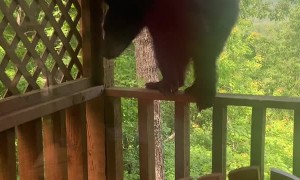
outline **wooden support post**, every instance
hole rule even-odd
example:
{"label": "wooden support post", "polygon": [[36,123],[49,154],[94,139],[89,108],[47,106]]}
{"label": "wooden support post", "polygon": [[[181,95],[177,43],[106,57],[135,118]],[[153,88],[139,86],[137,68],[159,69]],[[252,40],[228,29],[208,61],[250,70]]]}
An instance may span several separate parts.
{"label": "wooden support post", "polygon": [[153,100],[139,99],[138,102],[138,117],[139,139],[139,147],[140,169],[140,179],[143,180],[155,180],[155,153],[154,132],[154,111]]}
{"label": "wooden support post", "polygon": [[94,99],[87,102],[86,105],[87,130],[87,140],[88,162],[88,180],[106,179],[106,175],[105,171],[106,169],[105,163],[106,159],[105,154],[105,135],[104,112],[104,97],[99,97]]}
{"label": "wooden support post", "polygon": [[189,177],[190,171],[190,130],[189,109],[189,104],[187,103],[175,102],[175,179],[181,179],[179,178]]}
{"label": "wooden support post", "polygon": [[21,178],[21,180],[28,180],[39,179],[44,177],[44,167],[42,137],[42,124],[41,119],[37,119],[21,125],[17,127],[18,149],[19,171],[19,175]]}
{"label": "wooden support post", "polygon": [[78,104],[80,105],[73,106],[66,110],[66,133],[67,145],[68,167],[68,179],[73,180],[80,180],[87,179],[87,167],[86,140],[86,127],[85,108],[84,104]]}
{"label": "wooden support post", "polygon": [[262,180],[264,176],[264,155],[265,150],[264,148],[265,142],[265,138],[266,118],[266,109],[263,107],[259,107],[257,106],[252,108],[252,115],[251,134],[251,156],[250,165],[253,166],[258,166],[260,169],[260,174]]}
{"label": "wooden support post", "polygon": [[[213,108],[213,116],[212,143],[212,172],[215,173],[221,173],[226,176],[226,153],[227,133],[227,107],[222,105],[215,105]],[[222,177],[225,179],[225,176]]]}
{"label": "wooden support post", "polygon": [[16,159],[15,136],[15,132],[13,128],[2,132],[0,132],[0,176],[0,180],[16,180]]}
{"label": "wooden support post", "polygon": [[293,174],[299,177],[300,177],[300,108],[294,110],[294,134],[293,151]]}
{"label": "wooden support post", "polygon": [[65,115],[64,111],[59,111],[43,118],[43,139],[44,149],[45,171],[45,178],[51,180],[63,180],[67,179],[67,157],[65,125]]}
{"label": "wooden support post", "polygon": [[123,151],[122,142],[122,120],[121,115],[122,117],[121,108],[121,98],[107,97],[105,100],[105,113],[106,135],[106,166],[107,180],[123,180],[123,154],[122,149]]}

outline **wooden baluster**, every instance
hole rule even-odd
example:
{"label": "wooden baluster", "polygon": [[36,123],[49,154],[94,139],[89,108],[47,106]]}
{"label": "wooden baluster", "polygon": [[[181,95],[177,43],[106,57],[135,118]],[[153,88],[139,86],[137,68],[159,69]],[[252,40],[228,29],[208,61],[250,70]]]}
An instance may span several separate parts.
{"label": "wooden baluster", "polygon": [[[219,173],[226,174],[226,151],[227,131],[227,107],[225,106],[219,105],[215,105],[213,108],[213,116],[212,143],[212,172],[215,173]],[[223,178],[225,179],[225,175]]]}
{"label": "wooden baluster", "polygon": [[105,100],[105,114],[106,136],[106,159],[107,157],[106,166],[107,180],[123,180],[123,154],[122,149],[123,151],[122,142],[122,120],[121,115],[122,117],[121,108],[121,98],[107,97]]}
{"label": "wooden baluster", "polygon": [[175,179],[177,179],[185,177],[189,177],[190,169],[190,130],[189,109],[189,104],[187,103],[175,102]]}
{"label": "wooden baluster", "polygon": [[300,177],[300,109],[298,108],[299,109],[295,109],[294,114],[294,133],[293,156],[293,172],[296,176]]}
{"label": "wooden baluster", "polygon": [[140,168],[140,179],[143,180],[155,180],[155,154],[154,133],[154,113],[153,100],[139,99],[138,102],[138,116],[139,138],[139,146]]}
{"label": "wooden baluster", "polygon": [[80,180],[87,179],[87,168],[86,135],[85,108],[84,104],[80,104],[71,107],[66,110],[66,132],[67,146],[68,168],[68,179],[75,180]]}
{"label": "wooden baluster", "polygon": [[260,169],[260,175],[262,180],[264,176],[264,166],[265,138],[266,118],[266,110],[265,108],[256,106],[257,107],[253,107],[252,111],[252,115],[251,134],[251,156],[250,165],[253,166],[258,166]]}
{"label": "wooden baluster", "polygon": [[37,119],[21,125],[17,127],[18,149],[19,170],[19,174],[22,180],[28,180],[39,179],[44,177],[44,164],[43,155],[42,132],[42,124],[41,119]]}
{"label": "wooden baluster", "polygon": [[0,176],[0,180],[16,180],[16,161],[15,134],[14,128],[1,132],[0,133]]}
{"label": "wooden baluster", "polygon": [[43,137],[45,166],[45,176],[47,180],[63,180],[67,179],[67,158],[66,139],[65,116],[64,111],[59,111],[43,118]]}

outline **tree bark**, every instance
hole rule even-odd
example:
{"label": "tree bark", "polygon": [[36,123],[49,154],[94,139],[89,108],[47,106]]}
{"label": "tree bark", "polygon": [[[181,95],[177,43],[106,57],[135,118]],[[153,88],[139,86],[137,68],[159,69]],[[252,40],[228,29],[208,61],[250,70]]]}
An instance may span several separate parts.
{"label": "tree bark", "polygon": [[[134,41],[135,49],[136,63],[136,67],[137,77],[145,82],[155,82],[159,80],[158,74],[159,74],[154,55],[152,39],[148,31],[149,30],[145,28]],[[160,101],[154,101],[154,122],[155,130],[154,128],[155,142],[155,163],[156,179],[161,180],[165,179],[164,176],[164,167],[162,142],[161,129],[162,128],[161,124],[162,124],[160,112]]]}

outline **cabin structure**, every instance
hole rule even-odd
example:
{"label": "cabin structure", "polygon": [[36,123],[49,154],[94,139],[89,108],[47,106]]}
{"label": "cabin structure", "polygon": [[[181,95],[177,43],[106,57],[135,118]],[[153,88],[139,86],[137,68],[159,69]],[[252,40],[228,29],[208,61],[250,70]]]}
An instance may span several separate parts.
{"label": "cabin structure", "polygon": [[[154,145],[153,100],[174,101],[175,105],[174,123],[176,136],[175,141],[175,173],[176,179],[189,177],[189,105],[193,99],[181,93],[167,97],[157,92],[144,89],[108,87],[104,86],[104,73],[102,53],[102,38],[103,2],[94,0],[0,0],[0,62],[0,180],[7,180],[22,179],[26,180],[49,179],[100,179],[119,180],[123,179],[122,133],[121,98],[135,98],[138,102],[138,114],[140,173],[140,179],[155,179],[154,158]],[[291,109],[294,113],[294,135],[293,148],[293,174],[300,177],[300,99],[290,98],[219,94],[216,99],[216,103],[213,108],[212,127],[212,173],[226,174],[227,106],[247,106],[252,108],[251,152],[251,161],[249,165],[258,167],[263,179],[266,108]]]}

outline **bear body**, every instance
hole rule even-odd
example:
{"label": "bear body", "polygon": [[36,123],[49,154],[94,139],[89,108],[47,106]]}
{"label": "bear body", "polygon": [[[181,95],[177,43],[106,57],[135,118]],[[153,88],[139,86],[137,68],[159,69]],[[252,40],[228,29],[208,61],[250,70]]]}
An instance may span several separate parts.
{"label": "bear body", "polygon": [[123,51],[139,33],[143,27],[148,27],[153,40],[154,50],[158,66],[163,77],[161,81],[147,83],[146,88],[159,90],[165,94],[177,92],[179,87],[184,85],[185,74],[188,63],[192,60],[194,67],[194,73],[195,79],[193,85],[184,91],[196,98],[197,107],[201,110],[212,106],[214,98],[216,94],[216,61],[221,52],[230,33],[238,17],[239,5],[239,0],[178,0],[175,4],[174,0],[148,0],[144,1],[132,0],[127,0],[131,3],[124,3],[124,0],[107,0],[109,7],[108,13],[104,24],[105,36],[104,41],[105,45],[104,56],[108,58],[113,58],[121,54]]}

